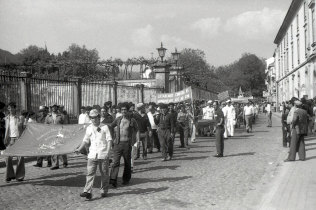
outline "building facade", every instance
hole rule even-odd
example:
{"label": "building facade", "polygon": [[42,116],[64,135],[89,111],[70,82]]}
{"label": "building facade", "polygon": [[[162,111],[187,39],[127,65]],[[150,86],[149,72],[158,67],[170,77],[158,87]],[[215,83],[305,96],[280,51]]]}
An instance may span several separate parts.
{"label": "building facade", "polygon": [[276,103],[276,78],[275,63],[275,59],[276,58],[272,57],[266,60],[266,68],[265,73],[266,75],[265,84],[267,88],[267,90],[264,95],[265,98],[266,96],[267,101],[270,102]]}
{"label": "building facade", "polygon": [[277,104],[287,100],[294,96],[300,98],[304,97],[308,98],[312,98],[316,96],[316,27],[315,0],[293,0],[282,24],[276,36],[274,42],[277,46],[274,55],[275,60],[274,64],[276,81],[276,100]]}

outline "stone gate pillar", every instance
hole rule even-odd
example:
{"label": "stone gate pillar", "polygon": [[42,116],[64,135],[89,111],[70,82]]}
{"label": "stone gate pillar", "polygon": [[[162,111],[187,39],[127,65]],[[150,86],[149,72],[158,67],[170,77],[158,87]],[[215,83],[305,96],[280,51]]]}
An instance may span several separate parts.
{"label": "stone gate pillar", "polygon": [[169,93],[170,89],[169,91],[169,83],[170,67],[171,65],[167,63],[158,62],[154,67],[153,65],[154,69],[154,70],[156,82],[156,87],[163,88],[165,93]]}

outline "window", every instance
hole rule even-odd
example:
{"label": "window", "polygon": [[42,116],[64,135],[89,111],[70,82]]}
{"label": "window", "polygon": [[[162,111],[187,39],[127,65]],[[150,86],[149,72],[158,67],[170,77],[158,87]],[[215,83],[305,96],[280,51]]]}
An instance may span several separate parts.
{"label": "window", "polygon": [[297,31],[299,34],[299,15],[297,13],[296,17]]}
{"label": "window", "polygon": [[313,36],[312,40],[314,44],[316,41],[316,28],[315,13],[315,8],[313,8],[311,12],[312,14],[312,38]]}
{"label": "window", "polygon": [[291,47],[291,58],[292,68],[294,68],[294,47],[292,42]]}
{"label": "window", "polygon": [[309,46],[308,39],[308,33],[307,28],[305,28],[304,33],[304,40],[305,48],[304,46],[305,50],[305,57],[309,56],[308,55]]}
{"label": "window", "polygon": [[297,59],[299,65],[300,63],[300,39],[298,35],[297,37]]}

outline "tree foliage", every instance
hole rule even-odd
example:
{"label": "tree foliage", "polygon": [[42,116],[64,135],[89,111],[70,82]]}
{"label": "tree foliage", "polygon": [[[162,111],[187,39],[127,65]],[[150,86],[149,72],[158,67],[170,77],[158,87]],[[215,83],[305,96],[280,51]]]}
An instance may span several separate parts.
{"label": "tree foliage", "polygon": [[239,88],[241,87],[244,92],[248,95],[252,95],[256,97],[262,96],[262,92],[266,89],[264,80],[265,76],[265,62],[261,59],[256,56],[256,55],[248,53],[244,53],[239,60],[229,65],[225,66],[221,66],[216,69],[215,73],[220,80],[226,85],[228,86],[230,90],[233,95],[238,95]]}
{"label": "tree foliage", "polygon": [[205,58],[205,54],[202,50],[196,49],[191,49],[185,48],[187,49],[182,50],[179,59],[179,65],[183,67],[183,75],[187,84],[192,85],[211,90],[217,92],[221,92],[227,88],[214,73],[215,67],[208,64]]}

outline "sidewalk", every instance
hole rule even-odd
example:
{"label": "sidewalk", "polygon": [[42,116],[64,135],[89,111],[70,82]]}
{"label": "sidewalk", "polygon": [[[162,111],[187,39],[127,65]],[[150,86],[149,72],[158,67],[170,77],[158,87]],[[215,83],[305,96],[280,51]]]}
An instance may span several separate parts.
{"label": "sidewalk", "polygon": [[277,165],[273,172],[267,175],[262,180],[256,192],[254,192],[246,198],[244,203],[248,209],[273,210],[316,210],[316,135],[314,134],[305,138],[306,150],[306,161],[284,162],[282,161],[287,158],[288,152],[288,148],[281,152]]}
{"label": "sidewalk", "polygon": [[277,178],[273,181],[273,186],[267,194],[263,198],[260,204],[260,209],[265,210],[269,209],[284,210],[282,209],[291,210],[297,210],[301,209],[308,210],[314,210],[316,207],[316,141],[316,137],[314,134],[313,136],[309,136],[305,139],[306,147],[306,161],[302,161],[288,162],[281,164],[283,165],[279,173]]}

